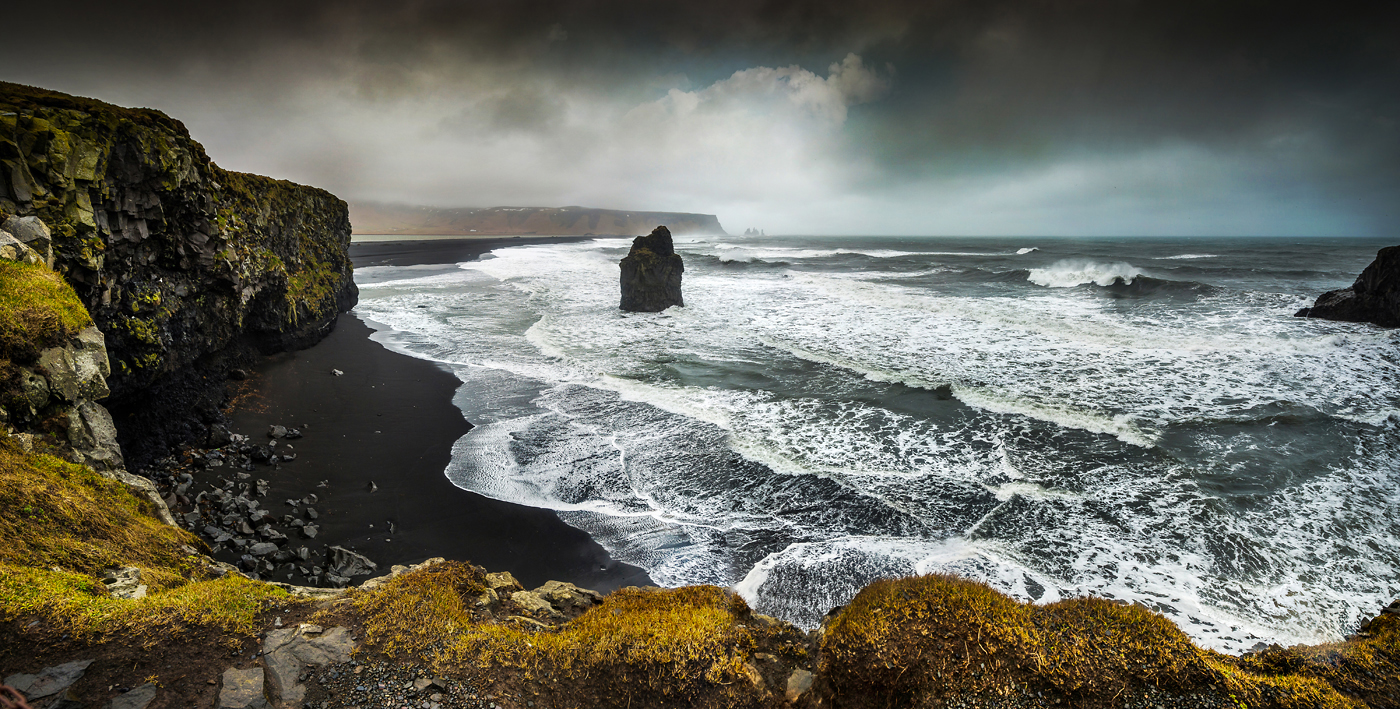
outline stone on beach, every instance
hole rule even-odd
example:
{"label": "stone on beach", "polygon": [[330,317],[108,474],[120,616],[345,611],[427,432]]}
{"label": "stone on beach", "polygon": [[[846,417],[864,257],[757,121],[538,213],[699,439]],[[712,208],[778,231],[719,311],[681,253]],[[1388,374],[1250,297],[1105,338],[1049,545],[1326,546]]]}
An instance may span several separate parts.
{"label": "stone on beach", "polygon": [[379,567],[373,561],[362,555],[339,546],[330,546],[328,550],[329,554],[329,572],[337,576],[348,577],[371,574]]}

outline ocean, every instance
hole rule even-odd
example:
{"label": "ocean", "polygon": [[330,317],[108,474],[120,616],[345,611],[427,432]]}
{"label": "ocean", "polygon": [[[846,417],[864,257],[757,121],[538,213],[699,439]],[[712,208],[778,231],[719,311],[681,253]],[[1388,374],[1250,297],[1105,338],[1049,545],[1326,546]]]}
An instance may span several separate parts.
{"label": "ocean", "polygon": [[955,573],[1039,604],[1087,594],[1137,603],[1165,614],[1203,646],[1236,653],[1261,641],[1286,645],[1338,640],[1400,591],[1400,331],[1291,317],[1323,291],[1348,285],[1387,241],[1357,239],[1239,238],[951,238],[681,237],[685,307],[654,314],[619,312],[618,265],[629,238],[501,248],[477,261],[452,265],[360,268],[358,313],[387,347],[449,366],[463,383],[454,401],[476,428],[457,442],[446,474],[456,485],[489,497],[552,510],[664,586],[707,583],[735,587],[757,610],[809,627],[873,579],[920,573]]}

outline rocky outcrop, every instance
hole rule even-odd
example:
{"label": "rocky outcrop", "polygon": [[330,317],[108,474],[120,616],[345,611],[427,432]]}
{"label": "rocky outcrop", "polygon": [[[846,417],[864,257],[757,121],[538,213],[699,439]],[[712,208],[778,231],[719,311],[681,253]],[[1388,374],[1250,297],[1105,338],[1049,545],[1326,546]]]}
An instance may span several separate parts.
{"label": "rocky outcrop", "polygon": [[1381,249],[1372,263],[1364,269],[1351,287],[1322,293],[1312,307],[1300,309],[1294,316],[1353,322],[1365,322],[1388,328],[1400,327],[1400,245]]}
{"label": "rocky outcrop", "polygon": [[671,306],[683,306],[681,283],[684,266],[680,255],[675,253],[671,234],[666,226],[658,226],[647,236],[639,236],[634,239],[630,252],[620,263],[621,271],[621,310],[637,312],[659,312]]}
{"label": "rocky outcrop", "polygon": [[165,453],[170,442],[203,438],[208,425],[218,420],[226,372],[259,354],[312,345],[329,332],[338,316],[357,300],[348,255],[350,228],[346,203],[323,190],[218,168],[181,123],[157,111],[126,108],[29,87],[0,82],[0,219],[6,232],[48,260],[70,281],[104,335],[112,366],[109,404],[129,463],[137,469]]}
{"label": "rocky outcrop", "polygon": [[3,397],[5,419],[22,435],[30,435],[45,427],[59,429],[74,462],[84,463],[100,471],[116,471],[124,465],[115,427],[107,410],[96,402],[109,394],[105,379],[109,366],[102,333],[94,326],[80,331],[66,346],[43,349],[36,363],[11,363],[16,376],[14,388],[9,396]]}

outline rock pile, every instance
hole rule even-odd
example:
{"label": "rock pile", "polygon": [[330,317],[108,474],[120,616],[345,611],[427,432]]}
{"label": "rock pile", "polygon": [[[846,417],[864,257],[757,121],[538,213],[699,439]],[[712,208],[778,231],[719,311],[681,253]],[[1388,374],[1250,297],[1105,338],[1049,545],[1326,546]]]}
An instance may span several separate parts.
{"label": "rock pile", "polygon": [[215,426],[208,437],[209,448],[186,447],[181,458],[164,458],[149,473],[165,505],[174,512],[174,523],[204,537],[214,557],[232,564],[252,579],[315,587],[344,588],[356,577],[373,574],[378,568],[373,561],[347,548],[330,545],[315,549],[320,532],[321,499],[315,492],[282,502],[289,511],[279,514],[266,506],[272,483],[258,474],[269,474],[298,459],[292,444],[286,442],[304,437],[299,428],[275,425],[269,428],[267,444],[255,444],[249,437]]}
{"label": "rock pile", "polygon": [[1388,328],[1400,327],[1400,245],[1381,249],[1372,263],[1364,269],[1353,285],[1347,288],[1327,292],[1318,297],[1314,306],[1300,309],[1294,316],[1352,322],[1365,322]]}
{"label": "rock pile", "polygon": [[671,306],[683,306],[681,283],[684,266],[680,255],[675,253],[671,234],[666,226],[658,226],[647,236],[639,236],[635,238],[629,253],[620,263],[621,273],[621,310],[637,312],[660,312]]}

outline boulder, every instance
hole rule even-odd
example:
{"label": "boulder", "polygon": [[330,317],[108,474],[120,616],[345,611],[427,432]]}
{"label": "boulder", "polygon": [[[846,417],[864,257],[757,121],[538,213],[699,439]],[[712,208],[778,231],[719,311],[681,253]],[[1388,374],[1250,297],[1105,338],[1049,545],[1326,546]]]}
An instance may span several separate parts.
{"label": "boulder", "polygon": [[113,698],[108,705],[108,709],[146,709],[155,698],[157,691],[156,685],[148,682]]}
{"label": "boulder", "polygon": [[489,588],[498,593],[508,593],[516,591],[523,591],[523,585],[509,572],[486,573],[486,581]]}
{"label": "boulder", "polygon": [[305,697],[306,687],[300,680],[307,668],[323,666],[327,664],[349,662],[355,646],[347,628],[336,627],[324,632],[317,626],[303,625],[296,628],[288,628],[269,632],[263,644],[263,662],[267,672],[268,682],[280,703],[300,707]]}
{"label": "boulder", "polygon": [[127,486],[133,494],[144,499],[152,505],[156,517],[164,523],[173,526],[180,526],[174,518],[155,485],[149,479],[133,474],[121,469],[98,471],[104,477],[118,481]]}
{"label": "boulder", "polygon": [[1388,328],[1400,327],[1400,245],[1380,249],[1375,260],[1363,270],[1351,287],[1323,293],[1311,307],[1300,309],[1294,316],[1352,322],[1365,322]]}
{"label": "boulder", "polygon": [[510,599],[527,612],[542,614],[551,618],[559,618],[563,615],[548,601],[536,593],[529,591],[519,591],[509,594]]}
{"label": "boulder", "polygon": [[89,327],[80,331],[73,345],[46,349],[40,354],[39,365],[45,372],[54,393],[71,402],[80,399],[99,400],[108,396],[109,391],[105,378],[110,375],[110,368],[105,346],[105,338],[97,328]]}
{"label": "boulder", "polygon": [[789,702],[795,703],[805,694],[811,689],[814,683],[814,675],[810,672],[804,669],[798,668],[793,671],[786,684],[786,697]]}
{"label": "boulder", "polygon": [[[69,442],[75,452],[82,458],[82,462],[98,470],[119,470],[124,466],[120,446],[117,441],[117,430],[109,412],[102,406],[84,398],[75,405],[68,409],[66,418],[59,422],[66,424]],[[168,517],[168,507],[162,502],[161,507],[165,508]]]}
{"label": "boulder", "polygon": [[53,260],[51,232],[41,219],[33,216],[27,217],[12,216],[3,223],[3,229],[42,258],[45,264],[52,266]]}
{"label": "boulder", "polygon": [[329,554],[328,565],[330,573],[337,576],[348,577],[363,575],[368,575],[376,571],[378,567],[373,561],[362,555],[339,546],[330,546],[328,550]]}
{"label": "boulder", "polygon": [[123,567],[115,569],[110,569],[103,572],[101,578],[109,593],[113,598],[132,599],[140,599],[146,596],[148,587],[141,583],[142,579],[140,570],[135,567]]}
{"label": "boulder", "polygon": [[31,701],[52,696],[64,691],[82,677],[88,667],[92,664],[93,660],[80,660],[42,669],[37,674],[16,674],[4,678],[4,684],[13,687]]}
{"label": "boulder", "polygon": [[675,253],[671,234],[665,226],[658,226],[650,235],[636,237],[628,254],[620,263],[621,309],[634,312],[659,312],[671,306],[683,306],[681,283],[684,267],[680,255]]}
{"label": "boulder", "polygon": [[32,265],[44,264],[46,259],[9,233],[4,231],[0,231],[0,260],[10,261]]}
{"label": "boulder", "polygon": [[229,669],[224,672],[222,685],[216,705],[217,709],[266,709],[270,706],[265,693],[263,668],[255,667],[247,670]]}
{"label": "boulder", "polygon": [[550,580],[532,592],[550,603],[557,610],[568,618],[574,618],[596,605],[602,602],[603,595],[595,591],[578,587],[571,583]]}

